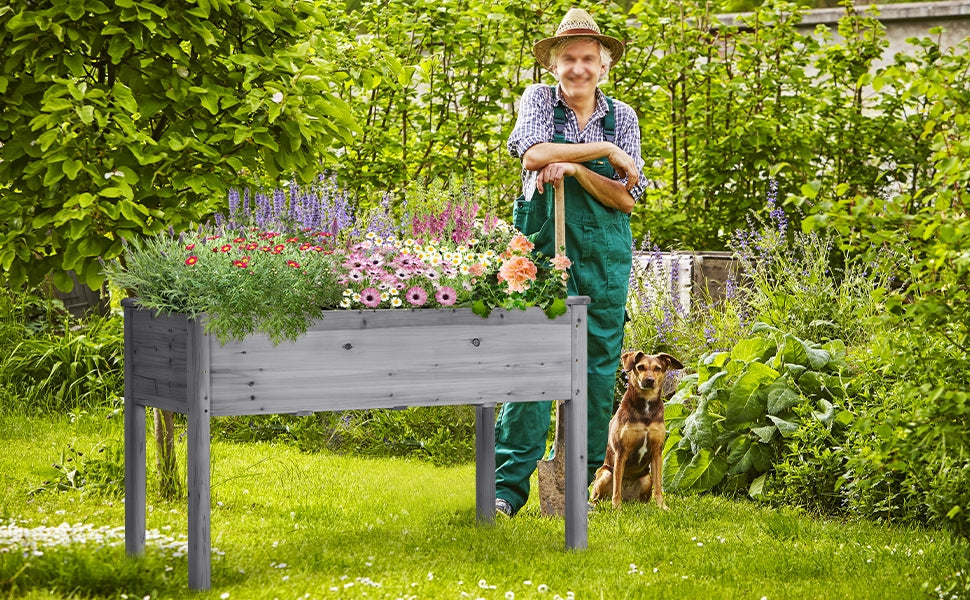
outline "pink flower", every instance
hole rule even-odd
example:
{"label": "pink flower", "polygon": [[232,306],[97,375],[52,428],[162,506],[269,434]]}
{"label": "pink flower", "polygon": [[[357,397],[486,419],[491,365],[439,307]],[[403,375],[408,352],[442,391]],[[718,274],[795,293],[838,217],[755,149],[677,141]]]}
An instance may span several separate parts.
{"label": "pink flower", "polygon": [[558,254],[551,261],[552,267],[556,270],[564,271],[569,268],[572,264],[569,258],[564,255]]}
{"label": "pink flower", "polygon": [[443,306],[451,306],[457,301],[457,295],[454,289],[448,286],[443,286],[437,290],[435,297],[438,302]]}
{"label": "pink flower", "polygon": [[523,253],[523,254],[531,252],[534,248],[534,244],[521,234],[516,234],[509,243],[508,248],[511,252]]}
{"label": "pink flower", "polygon": [[371,287],[365,289],[360,293],[361,303],[368,307],[375,308],[380,304],[381,300],[380,292],[376,289]]}
{"label": "pink flower", "polygon": [[485,265],[481,263],[477,263],[469,266],[469,274],[473,277],[477,277],[482,275],[485,271]]}
{"label": "pink flower", "polygon": [[405,294],[405,298],[411,305],[421,307],[427,302],[427,292],[419,286],[410,287]]}
{"label": "pink flower", "polygon": [[530,282],[536,279],[537,270],[536,266],[529,258],[522,256],[514,256],[505,261],[501,267],[498,274],[499,279],[508,283],[510,292],[524,292],[528,290],[530,286]]}

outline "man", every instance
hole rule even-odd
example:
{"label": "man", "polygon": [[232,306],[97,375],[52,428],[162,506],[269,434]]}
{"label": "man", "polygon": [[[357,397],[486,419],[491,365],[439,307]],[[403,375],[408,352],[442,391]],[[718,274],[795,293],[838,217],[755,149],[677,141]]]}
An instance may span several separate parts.
{"label": "man", "polygon": [[[515,224],[535,242],[537,250],[550,257],[556,253],[552,240],[554,228],[550,214],[554,184],[563,183],[565,192],[566,252],[572,263],[568,294],[590,296],[588,319],[588,482],[603,462],[613,403],[615,376],[621,353],[626,302],[632,258],[632,244],[629,217],[644,188],[638,117],[628,105],[606,97],[597,87],[612,63],[621,57],[625,46],[617,39],[603,35],[587,11],[572,8],[565,16],[554,37],[541,40],[532,49],[538,61],[558,78],[557,87],[535,84],[526,89],[521,99],[517,123],[508,141],[509,153],[522,159],[523,196],[515,205]],[[527,502],[530,487],[529,478],[544,454],[551,413],[551,402],[504,403],[496,424],[496,511],[511,517]]]}

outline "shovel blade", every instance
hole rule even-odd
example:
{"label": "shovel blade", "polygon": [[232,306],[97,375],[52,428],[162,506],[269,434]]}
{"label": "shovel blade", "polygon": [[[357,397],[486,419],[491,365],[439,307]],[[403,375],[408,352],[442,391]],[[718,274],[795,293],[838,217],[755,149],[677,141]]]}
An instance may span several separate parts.
{"label": "shovel blade", "polygon": [[537,472],[539,491],[540,508],[542,516],[551,517],[561,517],[565,515],[565,483],[563,463],[554,459],[552,460],[542,460],[537,463]]}

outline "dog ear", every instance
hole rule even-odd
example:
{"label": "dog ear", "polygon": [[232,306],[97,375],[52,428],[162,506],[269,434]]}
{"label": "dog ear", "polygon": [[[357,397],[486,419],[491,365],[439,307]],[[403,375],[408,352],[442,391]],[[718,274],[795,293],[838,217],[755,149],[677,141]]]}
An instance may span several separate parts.
{"label": "dog ear", "polygon": [[662,353],[656,356],[666,364],[666,370],[675,369],[683,369],[684,367],[682,363],[677,359],[671,355],[666,353]]}
{"label": "dog ear", "polygon": [[642,351],[632,351],[621,354],[621,363],[624,372],[629,372],[644,354]]}

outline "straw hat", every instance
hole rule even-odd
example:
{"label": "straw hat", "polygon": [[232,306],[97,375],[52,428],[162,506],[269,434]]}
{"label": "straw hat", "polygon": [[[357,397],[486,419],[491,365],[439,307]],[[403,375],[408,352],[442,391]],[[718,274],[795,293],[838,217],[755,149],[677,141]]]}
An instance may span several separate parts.
{"label": "straw hat", "polygon": [[592,18],[585,10],[572,8],[567,13],[558,27],[555,36],[538,41],[533,45],[533,52],[538,62],[551,71],[550,58],[550,51],[554,44],[564,38],[573,37],[585,37],[597,39],[610,53],[614,64],[623,54],[625,45],[619,40],[609,36],[602,35],[598,26]]}

